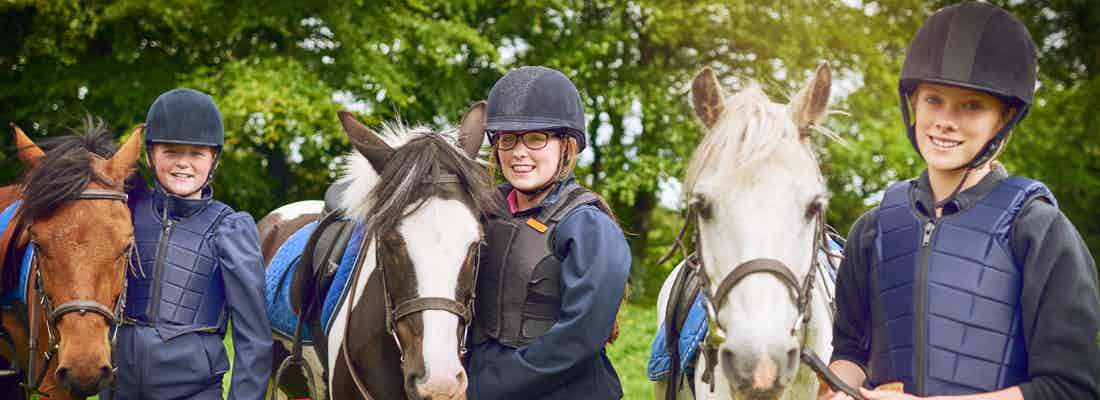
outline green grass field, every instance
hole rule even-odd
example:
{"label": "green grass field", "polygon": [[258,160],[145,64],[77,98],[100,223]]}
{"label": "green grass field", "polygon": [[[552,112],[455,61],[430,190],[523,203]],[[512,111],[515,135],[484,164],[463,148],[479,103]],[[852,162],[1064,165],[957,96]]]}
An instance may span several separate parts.
{"label": "green grass field", "polygon": [[[656,312],[653,305],[643,305],[625,304],[620,312],[620,335],[617,341],[607,347],[609,356],[618,373],[622,383],[624,392],[624,399],[631,400],[652,399],[652,390],[651,385],[646,376],[646,366],[649,353],[649,346],[656,328],[655,324]],[[226,343],[231,363],[233,359],[233,349],[231,335],[226,335]],[[227,373],[222,384],[228,390],[232,374]]]}

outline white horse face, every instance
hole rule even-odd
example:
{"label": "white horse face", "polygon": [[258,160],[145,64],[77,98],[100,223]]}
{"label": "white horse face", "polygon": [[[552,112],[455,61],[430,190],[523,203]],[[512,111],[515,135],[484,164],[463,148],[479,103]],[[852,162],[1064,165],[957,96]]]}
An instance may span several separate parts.
{"label": "white horse face", "polygon": [[[750,88],[727,99],[722,93],[712,72],[705,70],[693,82],[693,97],[696,112],[709,130],[688,167],[688,188],[691,202],[696,211],[699,234],[698,248],[711,282],[710,293],[715,293],[721,281],[739,265],[754,259],[774,259],[785,265],[801,283],[809,272],[815,255],[816,211],[824,209],[827,190],[808,138],[802,134],[823,116],[828,98],[829,70],[823,65],[814,80],[788,105],[773,103],[757,88]],[[747,276],[734,286],[722,303],[715,305],[719,327],[724,331],[726,340],[718,349],[718,372],[724,374],[734,397],[781,398],[797,372],[804,335],[796,302],[794,289],[770,273],[754,273]]]}

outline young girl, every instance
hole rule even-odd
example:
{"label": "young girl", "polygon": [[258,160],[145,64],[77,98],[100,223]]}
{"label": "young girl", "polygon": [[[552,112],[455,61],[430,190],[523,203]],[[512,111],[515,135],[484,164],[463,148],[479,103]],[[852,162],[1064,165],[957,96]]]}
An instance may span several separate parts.
{"label": "young girl", "polygon": [[174,89],[159,96],[148,111],[145,140],[148,160],[157,180],[151,193],[142,184],[131,193],[131,207],[137,251],[128,281],[123,325],[119,328],[116,351],[117,381],[104,395],[112,399],[222,399],[222,377],[229,367],[223,341],[228,321],[232,321],[235,362],[228,399],[263,399],[271,369],[272,336],[265,307],[263,269],[257,229],[251,216],[212,199],[211,182],[224,141],[221,115],[210,96],[191,89]]}
{"label": "young girl", "polygon": [[[1039,181],[1008,175],[996,158],[1014,127],[1025,117],[1032,103],[1036,79],[1036,50],[1025,26],[1005,10],[987,4],[969,2],[942,9],[929,18],[910,43],[899,84],[903,115],[910,140],[928,166],[920,177],[895,184],[886,191],[880,206],[863,215],[852,227],[838,278],[834,350],[830,368],[869,399],[909,399],[927,396],[944,399],[1099,399],[1100,349],[1096,344],[1100,318],[1095,262],[1075,228],[1058,208],[1054,195]],[[827,392],[821,398],[848,399],[847,394]],[[885,386],[905,391],[868,390]]]}
{"label": "young girl", "polygon": [[611,334],[632,261],[625,238],[600,197],[576,183],[572,173],[578,154],[585,146],[585,119],[580,96],[571,81],[558,71],[542,67],[524,67],[512,71],[494,85],[487,100],[487,129],[495,163],[508,183],[501,187],[511,210],[487,223],[486,247],[482,249],[472,342],[468,358],[469,394],[470,399],[615,399],[623,397],[620,382],[603,349]]}

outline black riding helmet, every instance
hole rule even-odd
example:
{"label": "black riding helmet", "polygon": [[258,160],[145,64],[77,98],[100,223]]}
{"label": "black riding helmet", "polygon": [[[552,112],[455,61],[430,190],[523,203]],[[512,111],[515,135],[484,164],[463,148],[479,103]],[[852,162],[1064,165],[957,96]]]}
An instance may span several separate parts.
{"label": "black riding helmet", "polygon": [[153,143],[170,143],[209,146],[215,149],[214,162],[202,190],[211,185],[213,177],[224,143],[224,132],[222,116],[217,106],[209,95],[193,89],[185,88],[177,88],[161,94],[150,107],[146,118],[144,143],[148,152]]}
{"label": "black riding helmet", "polygon": [[974,168],[989,160],[1003,144],[1008,134],[1027,114],[1033,101],[1037,74],[1036,47],[1026,27],[1010,13],[993,5],[975,2],[968,2],[944,8],[932,15],[918,31],[909,46],[899,82],[899,93],[903,118],[911,145],[918,151],[915,130],[911,120],[909,99],[920,82],[924,82],[948,85],[985,92],[1001,99],[1007,107],[1017,109],[1012,118],[1003,127],[964,168]]}
{"label": "black riding helmet", "polygon": [[[556,70],[540,66],[524,66],[511,71],[495,83],[488,96],[486,111],[486,133],[490,142],[495,144],[496,135],[501,132],[544,130],[560,132],[560,134],[575,138],[580,153],[586,146],[586,124],[583,104],[578,91],[573,83],[563,74]],[[552,188],[564,178],[559,175],[568,162],[563,155],[559,163],[559,170],[551,180],[541,187],[524,193],[528,195],[536,195]]]}
{"label": "black riding helmet", "polygon": [[559,71],[541,66],[524,66],[511,71],[495,83],[488,96],[486,114],[486,132],[490,142],[494,142],[496,133],[510,131],[555,130],[575,138],[581,152],[585,147],[586,124],[583,104],[578,91],[572,82]]}

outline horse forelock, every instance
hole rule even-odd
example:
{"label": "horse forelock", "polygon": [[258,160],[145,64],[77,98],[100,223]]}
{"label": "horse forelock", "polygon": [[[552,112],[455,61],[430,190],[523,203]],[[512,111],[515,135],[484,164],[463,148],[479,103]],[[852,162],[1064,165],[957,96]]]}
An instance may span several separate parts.
{"label": "horse forelock", "polygon": [[744,90],[724,99],[725,112],[714,128],[708,130],[694,152],[688,164],[685,182],[685,193],[691,193],[696,189],[696,185],[712,176],[748,176],[754,174],[754,168],[761,166],[761,161],[772,156],[780,149],[787,145],[794,146],[799,144],[799,133],[790,116],[785,105],[772,102],[757,85],[752,85]]}

